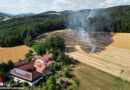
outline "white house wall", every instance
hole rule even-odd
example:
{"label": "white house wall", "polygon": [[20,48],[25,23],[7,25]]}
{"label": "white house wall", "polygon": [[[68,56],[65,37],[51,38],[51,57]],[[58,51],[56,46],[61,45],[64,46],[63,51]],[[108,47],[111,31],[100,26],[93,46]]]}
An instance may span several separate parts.
{"label": "white house wall", "polygon": [[10,78],[14,78],[14,81],[17,82],[19,81],[21,83],[27,82],[30,86],[33,86],[37,83],[42,79],[44,78],[42,77],[41,77],[36,80],[32,82],[27,81],[19,78],[17,77],[15,77],[11,75],[9,75]]}

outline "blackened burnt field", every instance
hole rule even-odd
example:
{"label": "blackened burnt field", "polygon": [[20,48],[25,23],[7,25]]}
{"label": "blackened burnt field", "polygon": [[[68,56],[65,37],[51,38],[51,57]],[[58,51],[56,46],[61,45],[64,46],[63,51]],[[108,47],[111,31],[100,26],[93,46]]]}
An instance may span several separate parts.
{"label": "blackened burnt field", "polygon": [[37,37],[36,41],[40,42],[43,41],[52,36],[60,36],[67,42],[65,42],[67,46],[73,46],[77,45],[81,46],[82,49],[86,52],[90,53],[92,48],[93,48],[94,45],[95,49],[94,52],[99,52],[103,50],[104,50],[104,48],[112,43],[113,41],[112,37],[113,35],[112,33],[100,32],[83,32],[87,34],[85,35],[89,34],[89,37],[91,41],[92,45],[87,41],[87,37],[82,36],[79,32],[80,31],[74,30],[60,30],[56,31],[43,34]]}

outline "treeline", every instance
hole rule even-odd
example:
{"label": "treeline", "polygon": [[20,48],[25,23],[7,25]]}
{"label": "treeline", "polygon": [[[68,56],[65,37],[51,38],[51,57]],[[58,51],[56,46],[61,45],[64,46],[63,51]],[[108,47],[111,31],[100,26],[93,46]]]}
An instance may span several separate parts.
{"label": "treeline", "polygon": [[111,16],[112,16],[112,28],[114,32],[121,32],[130,33],[130,5],[128,6],[121,6],[110,8],[107,10],[109,11]]}
{"label": "treeline", "polygon": [[28,46],[31,46],[33,43],[33,39],[37,37],[36,36],[42,33],[47,32],[58,29],[62,29],[65,28],[65,24],[66,20],[64,15],[37,15],[35,16],[25,17],[21,18],[17,18],[2,22],[0,22],[0,46],[5,47],[13,46],[18,45],[24,44]]}
{"label": "treeline", "polygon": [[[102,13],[101,17],[98,17],[103,19],[100,20],[102,25],[98,25],[101,26],[105,26],[105,27],[100,29],[103,31],[108,32],[119,32],[126,33],[130,33],[130,5],[126,6],[118,6],[105,9],[101,10],[101,15]],[[105,13],[106,13],[106,15],[102,15]]]}
{"label": "treeline", "polygon": [[130,33],[130,5],[126,6],[120,6],[108,8],[103,9],[99,9],[87,10],[89,9],[82,10],[75,12],[71,12],[69,16],[70,16],[69,19],[69,23],[71,24],[69,24],[72,29],[75,29],[82,28],[88,31],[95,31],[102,32],[100,31],[107,32],[121,32]]}

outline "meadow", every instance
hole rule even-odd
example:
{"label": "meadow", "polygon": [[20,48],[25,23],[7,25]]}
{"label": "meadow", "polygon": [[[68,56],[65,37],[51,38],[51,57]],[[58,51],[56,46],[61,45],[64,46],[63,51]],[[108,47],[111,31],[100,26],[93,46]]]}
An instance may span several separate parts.
{"label": "meadow", "polygon": [[86,65],[82,63],[81,63],[76,66],[78,67],[75,67],[74,71],[73,71],[76,76],[77,76],[80,81],[80,85],[78,89],[77,87],[77,90],[129,90],[130,86],[130,83],[119,78],[111,75],[109,74],[94,68],[88,65]]}

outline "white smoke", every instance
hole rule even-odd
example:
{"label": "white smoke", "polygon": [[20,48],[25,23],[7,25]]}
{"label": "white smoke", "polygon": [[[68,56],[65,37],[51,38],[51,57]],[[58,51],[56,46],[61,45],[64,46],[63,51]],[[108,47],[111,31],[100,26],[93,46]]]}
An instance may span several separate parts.
{"label": "white smoke", "polygon": [[[99,14],[98,10],[94,9],[88,10],[88,13],[85,14],[84,15],[82,11],[76,11],[72,12],[69,16],[69,27],[73,28],[73,29],[78,31],[78,35],[80,39],[81,37],[81,39],[86,41],[91,47],[91,51],[89,52],[95,52],[97,45],[97,43],[96,42],[92,42],[93,38],[93,36],[91,36],[90,31],[93,31],[94,32],[99,29],[102,28],[102,21],[98,20],[93,24],[91,21],[97,16],[99,15]],[[89,0],[75,0],[75,2],[73,2],[72,6],[71,6],[73,10],[79,10],[83,8]],[[102,13],[102,17],[106,19],[106,21],[108,21],[106,25],[109,26],[110,24],[110,20],[111,20],[109,15],[105,14],[107,13],[106,12]],[[94,4],[93,8],[97,7],[95,5]]]}
{"label": "white smoke", "polygon": [[91,26],[90,25],[90,19],[94,17],[95,15],[95,11],[94,10],[90,11],[91,12],[87,15],[82,15],[82,13],[78,12],[70,14],[69,19],[69,25],[73,27],[74,29],[78,31],[78,38],[80,38],[82,40],[88,41],[87,42],[91,47],[91,51],[89,52],[94,52],[96,48],[96,47],[92,42],[91,37],[89,33],[89,30],[95,29],[95,27]]}

